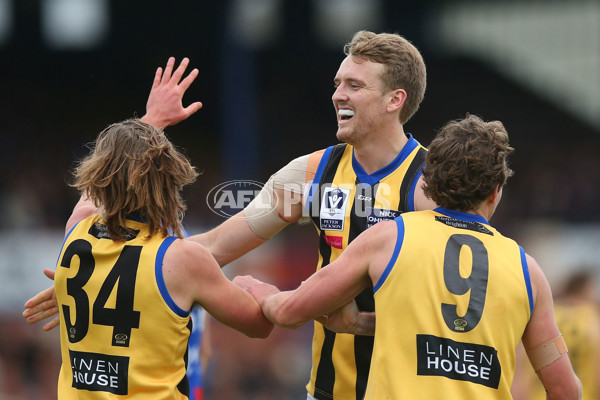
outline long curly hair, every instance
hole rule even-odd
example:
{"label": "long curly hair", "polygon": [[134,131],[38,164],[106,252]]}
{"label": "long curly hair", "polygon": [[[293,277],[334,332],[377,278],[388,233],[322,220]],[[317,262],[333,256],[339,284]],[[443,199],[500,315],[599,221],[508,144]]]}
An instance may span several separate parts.
{"label": "long curly hair", "polygon": [[125,227],[125,220],[129,214],[137,213],[149,224],[151,236],[159,232],[164,236],[171,234],[183,237],[181,224],[186,207],[180,193],[184,186],[195,181],[198,174],[187,158],[172,145],[163,132],[152,126],[137,119],[130,119],[108,126],[99,135],[89,154],[74,169],[72,186],[88,197],[102,212],[109,234],[114,241],[126,241],[126,236],[121,227]]}
{"label": "long curly hair", "polygon": [[477,209],[483,200],[489,197],[498,185],[501,189],[513,172],[508,165],[507,158],[514,150],[509,144],[508,132],[500,121],[485,122],[480,118],[474,115],[468,115],[463,119],[449,122],[441,129],[429,146],[423,176],[425,182],[424,193],[442,207],[462,211],[471,211]]}

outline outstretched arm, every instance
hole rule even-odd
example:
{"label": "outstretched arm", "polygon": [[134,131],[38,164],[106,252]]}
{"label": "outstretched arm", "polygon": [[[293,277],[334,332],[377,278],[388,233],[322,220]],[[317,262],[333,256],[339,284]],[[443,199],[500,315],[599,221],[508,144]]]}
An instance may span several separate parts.
{"label": "outstretched arm", "polygon": [[[198,75],[198,69],[192,70],[189,75],[182,80],[183,75],[189,63],[189,59],[185,57],[174,72],[175,58],[170,57],[164,70],[160,66],[156,71],[146,108],[146,113],[140,120],[162,129],[186,119],[202,107],[202,102],[195,102],[186,107],[182,106],[182,97]],[[23,316],[27,319],[28,323],[33,324],[53,316],[59,312],[54,294],[54,287],[52,286],[26,301]],[[66,225],[65,234],[69,232],[76,223],[98,211],[93,203],[83,195],[75,207]],[[47,331],[52,329],[58,325],[59,318],[58,316],[44,325],[43,329]],[[53,280],[53,271],[45,269],[44,274]]]}
{"label": "outstretched arm", "polygon": [[191,236],[186,239],[200,244],[207,248],[218,263],[222,267],[256,248],[268,240],[257,235],[250,227],[242,211],[228,219],[213,229],[207,232]]}
{"label": "outstretched arm", "polygon": [[303,190],[306,184],[313,181],[318,166],[325,150],[321,150],[308,155],[296,158],[274,174],[270,178],[256,197],[246,208],[210,231],[187,238],[201,244],[209,250],[221,267],[242,256],[262,244],[289,224],[299,221],[303,214]]}
{"label": "outstretched arm", "polygon": [[187,240],[177,240],[170,246],[165,255],[163,263],[163,273],[166,287],[174,302],[182,309],[190,309],[194,303],[198,303],[210,314],[220,322],[241,332],[250,337],[264,338],[268,336],[273,328],[273,324],[265,318],[260,307],[250,294],[238,287],[227,278],[209,252],[202,246]]}
{"label": "outstretched arm", "polygon": [[251,293],[258,302],[267,318],[277,325],[293,329],[298,327],[311,320],[319,318],[325,314],[345,306],[352,301],[362,291],[378,281],[384,269],[391,257],[395,246],[396,228],[395,222],[381,222],[358,236],[342,253],[337,259],[326,267],[319,270],[300,285],[296,290],[280,292],[275,286],[259,281],[249,276],[238,277],[233,281]]}
{"label": "outstretched arm", "polygon": [[146,108],[146,114],[140,119],[160,129],[164,129],[168,126],[174,125],[186,119],[199,110],[203,106],[201,102],[194,102],[185,108],[182,103],[183,96],[198,75],[198,69],[194,69],[182,80],[183,75],[189,63],[189,59],[184,57],[178,68],[174,71],[175,58],[170,57],[164,70],[160,67],[157,69],[147,103]]}

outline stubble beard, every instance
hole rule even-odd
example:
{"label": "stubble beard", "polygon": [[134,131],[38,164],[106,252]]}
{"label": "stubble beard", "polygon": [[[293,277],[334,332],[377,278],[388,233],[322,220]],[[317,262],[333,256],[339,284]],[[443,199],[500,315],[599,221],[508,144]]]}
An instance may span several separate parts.
{"label": "stubble beard", "polygon": [[339,128],[336,134],[336,138],[341,142],[346,143],[355,147],[361,142],[361,138],[365,136],[364,135],[359,127],[355,126],[347,127]]}

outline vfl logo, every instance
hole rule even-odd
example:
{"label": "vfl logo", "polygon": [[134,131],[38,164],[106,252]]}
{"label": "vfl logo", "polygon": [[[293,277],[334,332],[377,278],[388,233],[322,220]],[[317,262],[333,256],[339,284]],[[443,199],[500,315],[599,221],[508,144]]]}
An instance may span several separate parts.
{"label": "vfl logo", "polygon": [[328,211],[332,216],[336,214],[341,208],[344,203],[345,205],[345,199],[347,195],[343,193],[342,189],[336,188],[330,191],[327,195],[326,199],[329,211]]}
{"label": "vfl logo", "polygon": [[[264,184],[260,182],[251,180],[236,180],[222,183],[212,188],[207,195],[206,200],[208,207],[216,214],[225,218],[229,218],[235,215],[244,209],[258,194],[262,189]],[[276,193],[271,191],[267,191],[268,198],[257,203],[257,207],[262,210],[253,217],[258,218],[266,214],[276,206],[279,200]]]}
{"label": "vfl logo", "polygon": [[342,231],[346,215],[346,208],[348,201],[350,190],[336,187],[325,187],[323,194],[320,212],[320,230],[329,230]]}

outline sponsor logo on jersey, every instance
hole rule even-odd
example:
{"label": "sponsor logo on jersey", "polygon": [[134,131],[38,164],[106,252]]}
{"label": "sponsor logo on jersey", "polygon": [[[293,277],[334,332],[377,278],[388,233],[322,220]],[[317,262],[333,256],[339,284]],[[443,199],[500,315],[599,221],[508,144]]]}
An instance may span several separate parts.
{"label": "sponsor logo on jersey", "polygon": [[488,229],[485,225],[477,222],[460,220],[444,216],[435,216],[435,220],[444,224],[455,228],[469,230],[486,234],[493,236],[493,232]]}
{"label": "sponsor logo on jersey", "polygon": [[366,214],[367,222],[367,228],[369,228],[381,221],[392,220],[398,217],[402,214],[400,211],[387,209],[375,208],[367,208],[366,210],[367,216]]}
{"label": "sponsor logo on jersey", "polygon": [[417,335],[417,375],[442,376],[456,380],[467,381],[497,389],[499,385],[501,374],[501,367],[497,355],[497,351],[494,347],[470,343],[457,342],[450,339],[438,337],[431,335]]}
{"label": "sponsor logo on jersey", "polygon": [[118,356],[69,350],[69,355],[73,376],[72,387],[83,390],[108,392],[118,395],[128,395],[128,375],[129,357]]}
{"label": "sponsor logo on jersey", "polygon": [[334,236],[324,235],[325,240],[328,245],[334,248],[342,249],[343,247],[343,237],[339,236]]}

